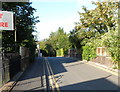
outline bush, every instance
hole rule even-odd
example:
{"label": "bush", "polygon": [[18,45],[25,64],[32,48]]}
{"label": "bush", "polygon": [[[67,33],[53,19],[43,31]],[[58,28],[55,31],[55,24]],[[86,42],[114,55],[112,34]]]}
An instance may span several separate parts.
{"label": "bush", "polygon": [[82,59],[90,61],[89,60],[91,59],[95,57],[96,57],[96,55],[95,48],[94,48],[90,46],[83,46],[82,48],[83,50],[82,55]]}
{"label": "bush", "polygon": [[63,48],[62,48],[58,50],[56,50],[57,54],[57,56],[64,56],[64,55],[63,51],[64,53]]}
{"label": "bush", "polygon": [[119,47],[120,41],[119,40],[120,38],[118,34],[118,33],[117,29],[116,31],[110,30],[111,31],[104,36],[106,36],[106,40],[105,38],[103,43],[109,52],[111,56],[114,63],[118,64],[119,61],[120,63],[120,54],[119,49],[120,45]]}

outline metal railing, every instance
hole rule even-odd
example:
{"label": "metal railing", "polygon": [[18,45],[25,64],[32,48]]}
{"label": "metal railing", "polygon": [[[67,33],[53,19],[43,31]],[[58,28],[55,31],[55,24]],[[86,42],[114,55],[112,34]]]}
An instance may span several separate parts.
{"label": "metal railing", "polygon": [[2,86],[3,85],[11,79],[21,70],[20,65],[20,57],[17,55],[16,57],[12,56],[13,55],[8,56],[4,53],[3,52],[1,58],[2,56],[2,58],[0,62],[1,62],[0,65],[0,86]]}

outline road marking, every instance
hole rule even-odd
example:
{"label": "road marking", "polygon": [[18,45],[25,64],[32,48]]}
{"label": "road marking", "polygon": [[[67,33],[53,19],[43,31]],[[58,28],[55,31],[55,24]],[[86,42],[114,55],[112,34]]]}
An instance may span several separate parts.
{"label": "road marking", "polygon": [[[49,81],[51,85],[52,89],[52,92],[57,92],[55,91],[60,92],[60,89],[58,83],[57,83],[55,78],[54,75],[54,74],[48,60],[46,56],[45,58],[46,64],[50,69],[49,71],[51,71],[52,75],[49,75]],[[57,91],[54,90],[55,88],[56,90]]]}
{"label": "road marking", "polygon": [[42,75],[43,79],[43,83],[44,91],[46,92],[45,85],[46,87],[46,82],[45,79],[46,79],[45,72],[45,68],[44,59],[42,63],[43,67],[43,77]]}
{"label": "road marking", "polygon": [[93,66],[99,69],[103,70],[116,76],[120,75],[119,74],[115,72],[109,70],[103,67],[97,66],[99,65],[92,64],[88,62],[86,63],[84,63],[92,66]]}

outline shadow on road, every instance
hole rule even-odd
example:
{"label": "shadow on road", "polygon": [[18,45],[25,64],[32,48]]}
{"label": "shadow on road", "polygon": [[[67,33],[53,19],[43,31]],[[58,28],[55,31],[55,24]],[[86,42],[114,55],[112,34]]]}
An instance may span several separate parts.
{"label": "shadow on road", "polygon": [[66,68],[64,67],[63,63],[70,63],[79,61],[80,60],[76,58],[64,57],[48,57],[50,64],[54,73],[55,74],[64,73],[62,72],[67,72]]}
{"label": "shadow on road", "polygon": [[107,78],[111,76],[112,75],[105,77],[97,79],[87,81],[79,83],[68,85],[60,87],[61,91],[61,92],[73,90],[76,91],[77,90],[81,92],[81,91],[84,92],[86,89],[86,92],[118,92],[118,89],[120,89],[120,87],[119,87],[113,83],[106,79]]}
{"label": "shadow on road", "polygon": [[[111,77],[110,78],[114,76],[110,74],[109,73],[109,77],[107,73],[105,76],[107,77],[102,77],[102,76],[98,78],[95,75],[96,79],[92,80],[94,79],[87,78],[91,80],[84,81],[83,79],[83,81],[79,83],[79,81],[76,81],[76,83],[73,82],[73,84],[68,84],[66,83],[65,87],[64,85],[60,86],[61,92],[67,92],[65,91],[70,92],[72,90],[76,92],[76,89],[79,92],[84,92],[86,90],[86,92],[118,92],[118,89],[120,89],[117,85],[107,79],[107,78]],[[65,76],[64,73],[66,72],[70,72],[66,69],[69,68],[67,69],[72,69],[73,66],[76,70],[79,66],[79,65],[83,65],[80,67],[86,66],[83,64],[86,64],[81,62],[79,63],[76,62],[79,61],[79,60],[75,58],[61,57],[49,57],[48,59],[49,61],[53,71],[56,76],[57,77],[55,77],[58,83],[61,84],[62,84],[62,81],[59,81]],[[89,67],[87,71],[89,72],[87,73],[91,73],[89,71]],[[74,78],[76,77],[74,75],[70,74],[75,77],[72,77]],[[72,80],[73,79],[68,79],[68,80]],[[94,77],[94,75],[90,75],[92,76]],[[70,78],[69,76],[66,77]],[[97,72],[97,71],[98,70],[94,71]],[[104,73],[103,73],[101,74],[106,74]],[[82,78],[81,75],[80,77]],[[92,69],[91,67],[90,69]],[[80,73],[79,71],[78,73]],[[91,74],[87,74],[89,75]],[[65,79],[64,81],[66,81]],[[83,89],[84,91],[82,91]],[[92,91],[89,91],[90,90]],[[113,91],[110,91],[111,90]]]}

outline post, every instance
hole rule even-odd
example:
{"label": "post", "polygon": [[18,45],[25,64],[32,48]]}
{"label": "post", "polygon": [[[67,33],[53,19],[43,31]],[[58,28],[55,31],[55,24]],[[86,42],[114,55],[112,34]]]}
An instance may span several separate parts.
{"label": "post", "polygon": [[0,10],[2,10],[2,2],[0,0]]}
{"label": "post", "polygon": [[[2,69],[3,65],[2,58],[2,30],[0,30],[0,86],[2,86],[3,82],[2,84],[3,78],[2,80],[2,75],[3,69],[2,71],[3,67]],[[0,0],[0,11],[2,11],[2,2]]]}
{"label": "post", "polygon": [[15,23],[14,21],[15,25],[14,24],[15,28],[14,26],[15,30],[14,34],[15,33],[14,35],[15,39],[14,37],[15,41],[15,52],[17,52],[17,49],[16,44],[17,46],[16,41],[17,43],[16,34],[16,15],[14,18]]}

